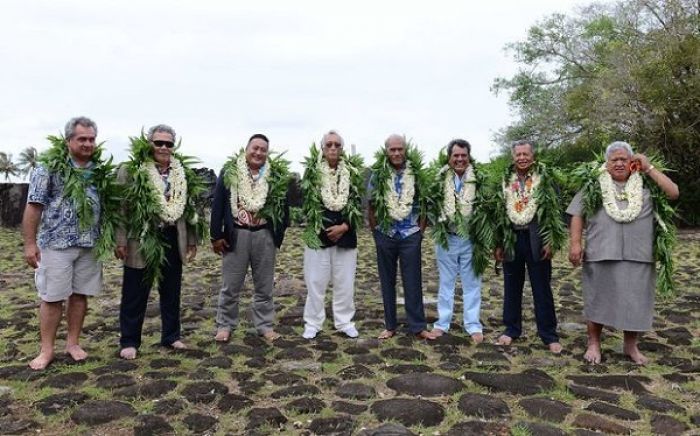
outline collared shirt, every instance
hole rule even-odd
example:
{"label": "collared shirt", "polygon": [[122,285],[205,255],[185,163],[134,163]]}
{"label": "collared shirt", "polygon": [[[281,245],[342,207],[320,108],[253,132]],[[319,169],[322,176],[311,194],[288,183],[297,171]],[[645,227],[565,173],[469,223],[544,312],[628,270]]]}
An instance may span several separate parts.
{"label": "collared shirt", "polygon": [[[407,217],[400,221],[392,220],[387,232],[385,234],[391,238],[400,239],[404,239],[412,235],[420,230],[419,221],[419,208],[417,191],[417,187],[414,196],[413,203],[411,211]],[[396,172],[397,177],[395,178],[394,185],[395,192],[399,195],[401,194],[402,181],[404,170],[403,168]],[[375,174],[371,175],[368,187],[368,192],[372,191],[374,187],[374,182]],[[375,228],[376,229],[382,232],[381,225],[378,224]]]}
{"label": "collared shirt", "polygon": [[[37,237],[37,243],[40,248],[61,249],[72,247],[93,247],[99,236],[100,204],[97,190],[93,184],[89,184],[86,193],[88,199],[92,205],[94,221],[90,227],[84,230],[80,230],[75,204],[63,195],[64,180],[60,174],[50,172],[40,164],[31,173],[27,202],[40,204],[44,205]],[[89,180],[92,176],[92,162],[79,174]],[[71,160],[71,165],[76,167],[75,163]]]}
{"label": "collared shirt", "polygon": [[[252,213],[244,209],[239,199],[237,206],[237,215],[233,217],[236,225],[247,227],[257,227],[265,225],[267,221],[257,213]],[[249,174],[256,185],[264,174],[267,168],[266,163],[260,167],[257,175],[251,174],[249,169]]]}

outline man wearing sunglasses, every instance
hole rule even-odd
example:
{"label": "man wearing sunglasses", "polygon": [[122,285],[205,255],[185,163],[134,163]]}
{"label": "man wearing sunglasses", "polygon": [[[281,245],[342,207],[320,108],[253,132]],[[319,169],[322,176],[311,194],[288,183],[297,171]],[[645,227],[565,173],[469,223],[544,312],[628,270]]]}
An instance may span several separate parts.
{"label": "man wearing sunglasses", "polygon": [[[192,214],[188,209],[190,203],[186,173],[186,164],[173,154],[176,136],[173,128],[162,123],[150,128],[146,137],[132,138],[132,154],[129,162],[121,166],[117,180],[125,186],[124,214],[128,225],[117,230],[117,242],[116,257],[124,261],[124,271],[120,312],[120,356],[128,360],[135,359],[141,342],[141,336],[148,298],[152,285],[157,283],[159,294],[162,325],[161,336],[161,345],[175,349],[187,348],[181,339],[180,312],[180,296],[183,264],[195,258],[197,238]],[[153,193],[151,197],[142,195],[144,191]]]}

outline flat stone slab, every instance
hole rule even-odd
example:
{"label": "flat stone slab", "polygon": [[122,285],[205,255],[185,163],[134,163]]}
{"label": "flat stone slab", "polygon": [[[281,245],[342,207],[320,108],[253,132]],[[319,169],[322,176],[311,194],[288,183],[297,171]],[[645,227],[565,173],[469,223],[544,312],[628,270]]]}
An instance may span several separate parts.
{"label": "flat stone slab", "polygon": [[566,387],[572,394],[578,398],[586,399],[590,399],[601,400],[606,402],[615,403],[619,403],[619,394],[616,393],[588,387],[573,384]]}
{"label": "flat stone slab", "polygon": [[326,407],[326,403],[319,398],[311,397],[309,398],[301,398],[290,401],[285,407],[287,410],[303,414],[311,414],[319,412]]}
{"label": "flat stone slab", "polygon": [[508,436],[512,433],[506,424],[495,422],[473,421],[465,421],[467,422],[462,422],[455,425],[446,433],[446,436],[482,436],[486,435],[491,436]]}
{"label": "flat stone slab", "polygon": [[137,418],[139,424],[134,429],[134,436],[147,436],[163,434],[174,434],[174,429],[165,418],[155,415],[142,415]]}
{"label": "flat stone slab", "polygon": [[461,391],[465,387],[462,381],[442,375],[427,373],[408,373],[410,374],[401,375],[392,379],[387,382],[388,387],[400,393],[412,395],[431,396],[437,396],[450,395]]}
{"label": "flat stone slab", "polygon": [[212,416],[196,413],[186,416],[183,420],[183,422],[187,428],[193,432],[198,433],[202,433],[206,431],[210,430],[215,427],[218,422],[218,419]]}
{"label": "flat stone slab", "polygon": [[228,387],[218,382],[208,381],[206,382],[196,382],[188,384],[181,392],[184,397],[191,403],[209,403],[215,400],[216,396],[225,394],[229,391]]}
{"label": "flat stone slab", "polygon": [[426,365],[398,364],[400,365],[395,365],[385,368],[385,371],[394,374],[424,373],[428,373],[434,371],[432,367]]}
{"label": "flat stone slab", "polygon": [[187,408],[188,404],[183,400],[178,398],[176,399],[167,399],[156,401],[153,408],[153,412],[159,415],[176,415]]}
{"label": "flat stone slab", "polygon": [[426,360],[426,356],[421,352],[417,350],[410,348],[391,348],[383,350],[380,354],[385,358],[399,360],[405,362],[418,361],[422,361]]}
{"label": "flat stone slab", "polygon": [[219,409],[223,412],[235,412],[246,407],[253,405],[254,401],[248,397],[236,394],[231,393],[227,393],[220,399],[217,405]]}
{"label": "flat stone slab", "polygon": [[667,339],[668,343],[672,345],[691,345],[693,337],[692,333],[685,327],[676,327],[668,329],[656,331],[657,335]]}
{"label": "flat stone slab", "polygon": [[599,401],[595,401],[587,406],[585,409],[599,414],[604,415],[610,416],[615,418],[630,421],[636,421],[641,418],[639,414],[633,411]]}
{"label": "flat stone slab", "polygon": [[532,395],[544,391],[552,389],[555,385],[554,379],[542,371],[531,369],[518,374],[500,373],[489,373],[467,372],[464,376],[466,379],[491,389],[498,392],[506,392],[519,395]]}
{"label": "flat stone slab", "polygon": [[342,369],[338,372],[338,376],[345,380],[351,380],[368,377],[373,377],[375,372],[363,365],[357,364]]}
{"label": "flat stone slab", "polygon": [[686,424],[669,415],[654,414],[651,419],[651,426],[655,435],[679,435],[690,429]]}
{"label": "flat stone slab", "polygon": [[116,401],[95,400],[84,403],[71,415],[71,420],[77,424],[82,424],[90,426],[99,425],[123,418],[138,415],[132,406],[124,402]]}
{"label": "flat stone slab", "polygon": [[278,428],[287,422],[287,418],[276,408],[253,408],[248,413],[249,423],[248,421],[247,429],[255,429],[264,426],[269,426],[273,428]]}
{"label": "flat stone slab", "polygon": [[297,386],[293,386],[281,389],[272,393],[270,397],[277,399],[286,397],[299,396],[307,396],[320,394],[321,392],[318,387],[311,385],[299,385]]}
{"label": "flat stone slab", "polygon": [[91,372],[96,375],[100,375],[116,373],[120,373],[132,371],[138,368],[137,364],[133,362],[127,361],[123,359],[119,359],[104,366],[93,369]]}
{"label": "flat stone slab", "polygon": [[359,404],[345,401],[333,401],[332,406],[331,404],[332,409],[338,412],[344,413],[352,415],[359,415],[363,413],[368,409],[368,405],[364,403]]}
{"label": "flat stone slab", "polygon": [[509,417],[511,412],[507,404],[502,400],[491,395],[487,395],[475,393],[465,393],[460,398],[458,404],[459,410],[468,416],[474,416],[486,419],[497,419]]}
{"label": "flat stone slab", "polygon": [[34,403],[34,407],[38,409],[44,415],[49,416],[63,411],[68,408],[82,404],[90,398],[87,394],[80,392],[69,392],[65,393],[61,393],[50,395]]}
{"label": "flat stone slab", "polygon": [[309,429],[313,434],[322,435],[351,435],[356,424],[353,418],[346,416],[336,416],[338,417],[318,418],[314,419],[310,424]]}
{"label": "flat stone slab", "polygon": [[549,425],[540,423],[520,421],[515,424],[516,426],[527,430],[530,434],[538,436],[566,436],[566,432],[556,427]]}
{"label": "flat stone slab", "polygon": [[125,387],[130,386],[135,384],[136,382],[133,377],[125,374],[106,374],[99,377],[95,382],[95,386],[105,389],[113,389]]}
{"label": "flat stone slab", "polygon": [[214,357],[206,358],[199,363],[201,367],[209,368],[211,367],[225,369],[231,368],[232,364],[232,360],[228,357],[224,356],[218,356]]}
{"label": "flat stone slab", "polygon": [[631,434],[631,429],[599,416],[587,413],[582,413],[577,415],[572,424],[573,426],[605,433],[620,434]]}
{"label": "flat stone slab", "polygon": [[23,419],[18,419],[11,416],[8,416],[0,418],[0,434],[6,435],[4,434],[10,435],[23,433],[27,432],[31,429],[38,428],[39,424],[35,421]]}
{"label": "flat stone slab", "polygon": [[600,376],[584,375],[571,375],[566,377],[567,379],[572,381],[577,384],[596,388],[607,389],[618,389],[630,391],[636,394],[646,394],[648,391],[641,382],[650,383],[651,381],[648,377],[640,376],[618,375],[604,375]]}
{"label": "flat stone slab", "polygon": [[81,386],[84,382],[88,380],[88,375],[83,372],[72,372],[68,373],[54,375],[49,377],[40,384],[40,387],[49,387],[63,389],[73,387]]}
{"label": "flat stone slab", "polygon": [[685,409],[672,401],[659,397],[651,395],[643,395],[638,398],[636,404],[641,407],[658,412],[667,413],[669,412],[684,413]]}
{"label": "flat stone slab", "polygon": [[387,423],[372,429],[366,429],[360,432],[357,436],[416,436],[416,434],[412,432],[402,425]]}
{"label": "flat stone slab", "polygon": [[371,386],[365,384],[359,383],[347,383],[337,388],[336,395],[342,398],[348,399],[367,400],[371,399],[376,397],[377,395],[375,388]]}
{"label": "flat stone slab", "polygon": [[383,400],[373,403],[370,409],[381,421],[396,421],[406,426],[421,425],[427,427],[434,426],[440,424],[444,418],[445,412],[444,408],[439,404],[431,401],[415,399],[404,399],[400,398],[396,399]]}
{"label": "flat stone slab", "polygon": [[570,406],[560,401],[543,398],[526,398],[519,401],[519,404],[530,416],[558,423],[563,422],[572,409]]}

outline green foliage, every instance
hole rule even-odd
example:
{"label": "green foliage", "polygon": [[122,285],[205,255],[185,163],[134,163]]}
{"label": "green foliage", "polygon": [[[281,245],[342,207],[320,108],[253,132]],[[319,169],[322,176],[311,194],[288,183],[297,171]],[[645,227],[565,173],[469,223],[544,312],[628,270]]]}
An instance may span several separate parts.
{"label": "green foliage", "polygon": [[[373,188],[370,195],[370,202],[375,212],[377,223],[382,231],[387,232],[392,220],[389,215],[387,206],[388,186],[387,181],[391,180],[392,174],[394,170],[386,153],[383,147],[375,153],[375,162],[371,168],[373,184]],[[434,207],[433,195],[429,195],[430,177],[429,171],[423,168],[423,154],[412,144],[408,142],[405,150],[407,163],[413,172],[415,179],[415,193],[418,197],[419,213],[421,217],[427,216],[427,211]]]}
{"label": "green foliage", "polygon": [[518,114],[518,120],[499,133],[499,140],[504,144],[514,139],[529,138],[545,149],[560,149],[560,154],[573,153],[578,157],[563,158],[569,162],[584,162],[613,140],[626,140],[643,153],[659,153],[677,173],[673,176],[683,189],[678,205],[681,221],[692,226],[700,224],[700,183],[697,173],[700,162],[700,16],[696,2],[688,0],[652,0],[596,4],[582,9],[574,15],[555,14],[532,26],[525,40],[508,46],[514,57],[523,67],[513,77],[496,79],[492,88],[494,92],[509,92],[511,104]]}
{"label": "green foliage", "polygon": [[290,207],[290,221],[291,225],[297,226],[301,226],[306,223],[306,219],[302,207]]}
{"label": "green foliage", "polygon": [[[102,160],[103,144],[97,144],[91,159],[93,166],[89,168],[77,168],[70,164],[70,156],[65,139],[61,136],[47,136],[52,145],[48,150],[40,155],[37,160],[50,172],[60,174],[64,183],[63,194],[75,207],[80,230],[84,231],[96,224],[100,226],[100,236],[96,243],[95,249],[96,257],[101,260],[106,260],[110,258],[116,245],[115,231],[122,221],[119,211],[122,194],[122,190],[115,182],[114,177],[115,167],[112,163],[112,157],[106,160]],[[94,186],[98,193],[101,219],[99,223],[95,223],[93,204],[87,193],[90,185]]]}
{"label": "green foliage", "polygon": [[[321,191],[322,175],[318,164],[321,158],[321,152],[314,143],[310,149],[309,156],[305,158],[305,171],[301,183],[303,202],[302,213],[308,223],[302,235],[302,240],[309,248],[316,249],[321,248],[320,232],[324,229]],[[350,190],[347,203],[341,212],[348,221],[353,229],[359,229],[362,223],[363,215],[361,208],[362,198],[364,194],[363,163],[362,157],[358,155],[347,156],[344,152],[341,156],[350,174]]]}

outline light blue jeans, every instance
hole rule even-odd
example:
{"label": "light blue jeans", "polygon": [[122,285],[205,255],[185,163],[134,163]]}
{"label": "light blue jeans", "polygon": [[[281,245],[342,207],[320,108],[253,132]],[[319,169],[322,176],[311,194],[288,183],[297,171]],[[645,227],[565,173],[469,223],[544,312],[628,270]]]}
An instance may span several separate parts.
{"label": "light blue jeans", "polygon": [[479,319],[481,300],[481,278],[475,275],[472,268],[472,246],[471,242],[456,235],[448,235],[448,248],[446,249],[436,244],[436,252],[437,264],[439,272],[438,311],[439,320],[432,327],[448,332],[453,315],[454,305],[455,287],[457,276],[461,277],[463,291],[464,321],[464,328],[470,335],[482,332],[482,326]]}

